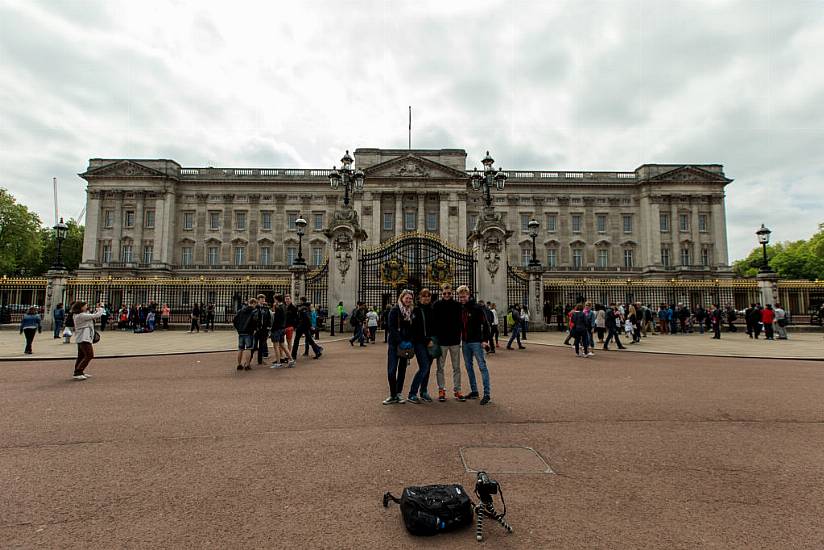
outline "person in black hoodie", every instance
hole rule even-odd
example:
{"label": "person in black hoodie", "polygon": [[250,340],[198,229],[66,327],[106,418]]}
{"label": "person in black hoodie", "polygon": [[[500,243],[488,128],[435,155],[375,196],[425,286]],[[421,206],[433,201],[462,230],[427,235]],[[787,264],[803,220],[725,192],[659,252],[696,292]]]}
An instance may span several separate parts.
{"label": "person in black hoodie", "polygon": [[471,393],[467,395],[467,399],[475,399],[479,398],[476,379],[473,367],[473,357],[477,362],[482,378],[484,395],[480,402],[481,406],[489,403],[491,399],[490,379],[484,355],[483,344],[488,338],[488,334],[492,332],[482,307],[471,298],[468,286],[464,285],[457,288],[458,300],[462,306],[461,315],[461,335],[463,343],[462,347],[465,365],[471,389]]}
{"label": "person in black hoodie", "polygon": [[[574,344],[576,355],[583,357],[591,357],[592,355],[589,349],[589,336],[590,326],[589,317],[583,313],[583,304],[578,304],[576,307],[571,319],[572,329],[572,333],[574,337]],[[583,356],[580,352],[580,345],[583,341]]]}
{"label": "person in black hoodie", "polygon": [[461,305],[453,298],[451,285],[444,283],[441,288],[440,299],[433,305],[434,315],[436,320],[435,327],[435,334],[442,350],[442,354],[437,360],[436,378],[439,390],[438,400],[442,403],[446,401],[445,381],[444,370],[447,354],[449,355],[452,367],[452,374],[454,397],[459,401],[467,400],[461,392],[460,352],[461,348]]}
{"label": "person in black hoodie", "polygon": [[400,404],[405,403],[402,392],[408,360],[398,354],[398,347],[402,342],[410,344],[412,340],[413,304],[413,292],[409,290],[402,290],[397,303],[390,311],[387,319],[388,341],[388,359],[387,364],[390,395],[383,401],[384,405]]}
{"label": "person in black hoodie", "polygon": [[312,332],[310,312],[310,303],[302,296],[300,306],[297,310],[297,324],[295,329],[293,346],[291,352],[293,362],[297,360],[301,337],[305,337],[309,345],[312,349],[314,353],[313,359],[319,359],[322,354],[323,348],[318,345],[313,339],[311,334]]}
{"label": "person in black hoodie", "polygon": [[615,303],[611,303],[606,311],[605,324],[608,334],[603,346],[603,350],[608,350],[610,341],[614,339],[616,344],[619,349],[625,349],[625,348],[620,341],[619,334],[620,333],[619,324],[621,323],[620,314]]}
{"label": "person in black hoodie", "polygon": [[[431,293],[427,287],[419,291],[419,305],[413,310],[412,323],[412,341],[414,345],[415,355],[418,365],[418,370],[413,379],[407,399],[410,403],[418,404],[422,402],[432,402],[428,389],[429,375],[433,358],[430,354],[429,349],[433,344],[432,340],[435,317],[431,302]],[[417,397],[420,389],[420,398]]]}

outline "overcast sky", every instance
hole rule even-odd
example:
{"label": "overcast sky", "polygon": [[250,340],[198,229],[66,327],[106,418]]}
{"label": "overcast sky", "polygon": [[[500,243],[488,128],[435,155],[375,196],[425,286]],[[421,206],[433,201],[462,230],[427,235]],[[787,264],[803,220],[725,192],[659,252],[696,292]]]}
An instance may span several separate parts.
{"label": "overcast sky", "polygon": [[413,105],[413,148],[466,148],[471,168],[488,148],[504,168],[559,170],[631,170],[643,163],[721,163],[734,182],[726,190],[731,262],[755,247],[755,230],[765,221],[778,241],[809,237],[824,217],[824,1],[684,1],[662,0],[592,1],[399,1],[251,2],[68,0],[0,0],[0,183],[52,225],[51,177],[59,178],[61,215],[76,217],[85,202],[84,181],[77,177],[91,157],[171,158],[186,166],[265,167],[331,167],[348,147],[407,147],[407,105]]}

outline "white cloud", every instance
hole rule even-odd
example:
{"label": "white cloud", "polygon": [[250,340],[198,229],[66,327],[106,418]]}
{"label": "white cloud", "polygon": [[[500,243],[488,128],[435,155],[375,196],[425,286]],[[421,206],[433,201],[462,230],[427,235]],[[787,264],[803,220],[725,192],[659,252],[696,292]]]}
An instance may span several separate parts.
{"label": "white cloud", "polygon": [[529,169],[630,170],[643,163],[722,163],[735,182],[728,189],[727,211],[731,259],[745,255],[755,244],[753,232],[763,220],[780,240],[806,238],[822,220],[824,163],[824,74],[818,68],[824,45],[824,4],[816,1],[698,1],[694,0],[414,2],[154,2],[55,0],[41,2],[0,0],[0,182],[51,223],[50,177],[60,178],[63,213],[74,216],[83,207],[82,181],[76,177],[90,157],[165,157],[186,165],[331,167],[348,147],[405,147],[407,105],[413,105],[413,147],[465,147],[472,167],[488,148],[503,167]]}

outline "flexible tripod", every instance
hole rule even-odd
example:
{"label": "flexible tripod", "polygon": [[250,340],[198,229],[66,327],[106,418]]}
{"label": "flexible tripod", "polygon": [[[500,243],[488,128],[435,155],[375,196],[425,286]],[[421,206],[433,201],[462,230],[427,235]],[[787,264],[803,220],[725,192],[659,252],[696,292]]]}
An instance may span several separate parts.
{"label": "flexible tripod", "polygon": [[482,497],[480,502],[473,507],[477,518],[476,523],[476,540],[479,542],[483,541],[483,520],[484,516],[496,521],[509,533],[513,533],[513,529],[504,519],[505,512],[500,514],[496,512],[490,495],[488,500]]}

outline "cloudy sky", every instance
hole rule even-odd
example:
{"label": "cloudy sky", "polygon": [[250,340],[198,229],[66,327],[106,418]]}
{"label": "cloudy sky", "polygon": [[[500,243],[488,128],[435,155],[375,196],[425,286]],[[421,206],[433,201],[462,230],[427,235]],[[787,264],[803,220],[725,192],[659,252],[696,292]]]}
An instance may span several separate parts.
{"label": "cloudy sky", "polygon": [[186,166],[265,167],[331,167],[346,148],[407,146],[407,105],[413,105],[413,148],[466,148],[472,166],[488,148],[504,168],[563,170],[631,170],[643,163],[722,163],[734,183],[728,187],[727,206],[731,261],[744,255],[755,245],[754,230],[765,221],[779,241],[809,237],[824,217],[824,2],[799,0],[455,1],[326,1],[250,2],[70,0],[0,0],[0,183],[52,224],[51,177],[59,178],[61,214],[77,216],[85,199],[80,173],[91,157],[171,158]]}

